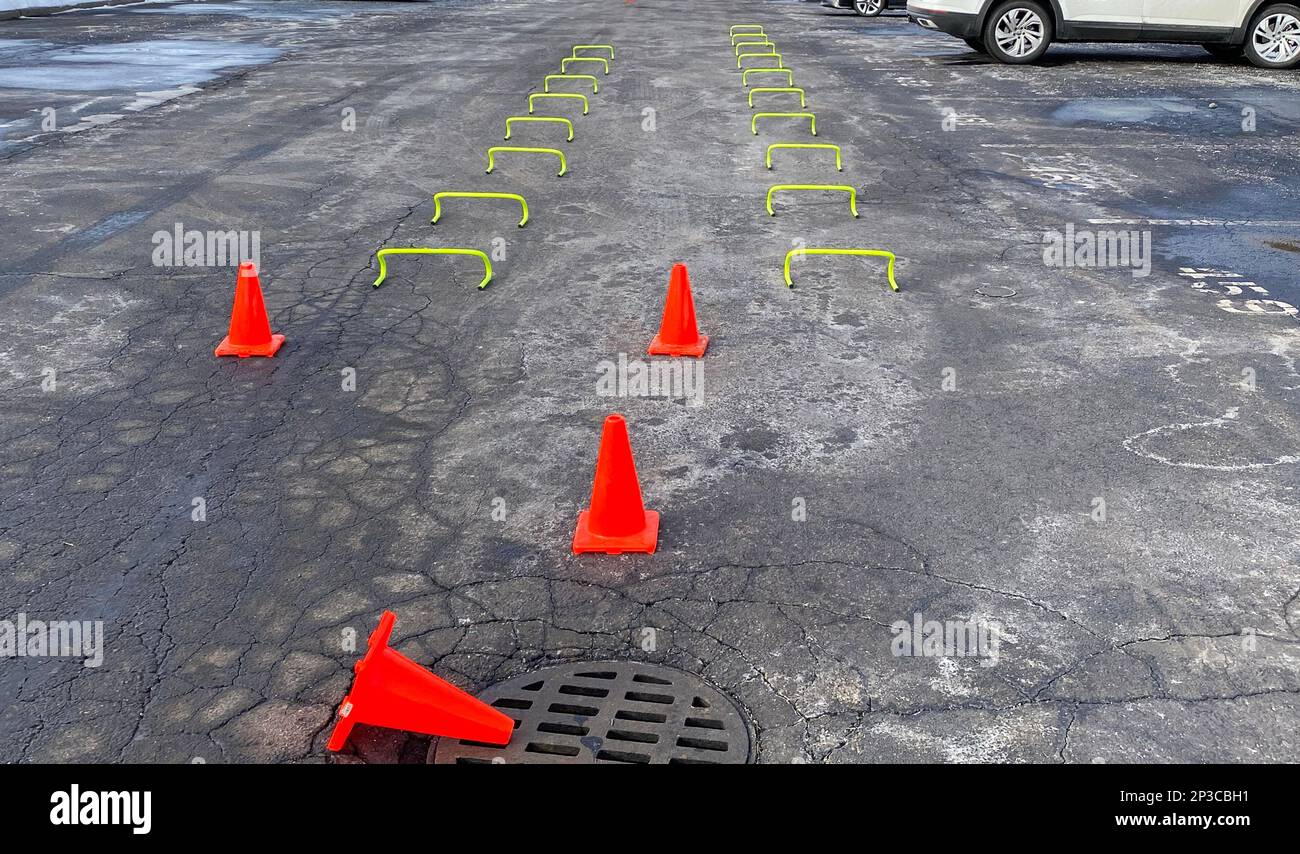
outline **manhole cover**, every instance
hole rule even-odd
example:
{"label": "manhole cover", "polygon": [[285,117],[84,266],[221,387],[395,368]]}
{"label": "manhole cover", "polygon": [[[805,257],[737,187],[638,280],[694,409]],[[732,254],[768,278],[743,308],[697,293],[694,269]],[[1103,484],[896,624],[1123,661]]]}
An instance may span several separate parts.
{"label": "manhole cover", "polygon": [[982,296],[994,298],[1003,298],[1015,296],[1018,292],[1012,288],[1006,286],[992,285],[983,285],[978,288],[976,292]]}
{"label": "manhole cover", "polygon": [[436,764],[524,763],[603,764],[738,764],[748,762],[750,747],[749,731],[734,703],[696,676],[672,668],[631,662],[570,663],[517,677],[488,688],[479,697],[518,722],[509,746],[501,747],[444,738],[439,740],[433,759]]}

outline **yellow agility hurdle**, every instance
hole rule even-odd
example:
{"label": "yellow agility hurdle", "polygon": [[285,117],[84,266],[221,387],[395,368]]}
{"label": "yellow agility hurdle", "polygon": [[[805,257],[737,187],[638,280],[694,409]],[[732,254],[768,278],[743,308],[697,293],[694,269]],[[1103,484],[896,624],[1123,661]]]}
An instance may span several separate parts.
{"label": "yellow agility hurdle", "polygon": [[571,57],[578,57],[577,50],[592,50],[599,49],[608,50],[608,59],[613,61],[615,57],[615,50],[614,46],[605,44],[582,44],[578,45],[574,45],[571,52]]}
{"label": "yellow agility hurdle", "polygon": [[782,55],[774,50],[768,53],[748,53],[742,54],[737,57],[737,70],[741,69],[744,60],[751,57],[775,57],[778,63],[776,67],[777,70],[784,68]]}
{"label": "yellow agility hurdle", "polygon": [[806,112],[759,112],[754,114],[751,120],[751,130],[754,135],[758,135],[757,122],[759,118],[777,117],[790,118],[810,118],[811,136],[817,136],[815,114]]}
{"label": "yellow agility hurdle", "polygon": [[749,90],[748,105],[752,110],[754,106],[754,95],[757,93],[797,93],[800,98],[800,108],[806,107],[806,99],[805,90],[802,88],[788,86],[786,87],[754,87]]}
{"label": "yellow agility hurdle", "polygon": [[483,252],[475,249],[459,248],[432,248],[415,247],[411,248],[391,248],[379,250],[376,257],[379,263],[379,275],[372,285],[377,289],[387,277],[387,256],[400,254],[439,255],[468,255],[477,257],[484,262],[485,274],[478,286],[479,290],[485,288],[492,278],[493,272],[489,257]]}
{"label": "yellow agility hurdle", "polygon": [[837,171],[842,171],[842,158],[839,146],[827,143],[771,143],[766,150],[765,165],[768,170],[772,170],[772,150],[777,149],[826,149],[834,151]]}
{"label": "yellow agility hurdle", "polygon": [[435,194],[433,198],[435,207],[434,215],[431,220],[431,224],[437,224],[441,216],[441,203],[444,198],[510,199],[520,202],[522,210],[522,217],[518,224],[521,228],[525,226],[529,219],[529,210],[525,199],[521,195],[509,193],[491,192],[478,192],[444,191]]}
{"label": "yellow agility hurdle", "polygon": [[593,75],[583,74],[551,74],[544,77],[544,93],[550,93],[550,85],[552,80],[587,80],[591,82],[592,86],[592,94],[598,94],[598,78]]}
{"label": "yellow agility hurdle", "polygon": [[734,39],[739,30],[744,30],[749,32],[749,34],[764,34],[764,29],[763,25],[757,24],[736,24],[730,26],[729,33]]}
{"label": "yellow agility hurdle", "polygon": [[554,154],[559,158],[561,167],[557,177],[563,177],[567,171],[567,164],[565,156],[561,150],[552,148],[526,147],[514,147],[500,146],[488,148],[488,167],[485,174],[491,174],[495,167],[495,154],[501,152]]}
{"label": "yellow agility hurdle", "polygon": [[850,207],[853,217],[857,218],[859,216],[856,206],[856,190],[852,186],[844,185],[800,185],[789,184],[785,185],[774,185],[768,190],[766,200],[766,209],[770,217],[776,215],[772,205],[773,194],[778,191],[826,191],[847,192],[850,197]]}
{"label": "yellow agility hurdle", "polygon": [[793,283],[791,275],[791,262],[793,257],[803,255],[854,256],[883,257],[888,259],[887,272],[888,283],[892,291],[897,292],[899,288],[895,279],[895,272],[896,256],[891,252],[885,250],[863,249],[830,249],[807,248],[791,250],[787,253],[784,263],[784,277],[787,287],[793,288]]}
{"label": "yellow agility hurdle", "polygon": [[534,112],[535,104],[536,99],[543,98],[566,99],[576,99],[581,101],[583,105],[582,115],[587,115],[589,111],[589,102],[585,95],[578,93],[556,93],[545,92],[541,93],[533,93],[528,96],[528,101],[529,107],[528,111],[531,116]]}
{"label": "yellow agility hurdle", "polygon": [[787,75],[787,86],[793,86],[793,70],[787,67],[780,68],[753,68],[745,69],[742,73],[742,85],[749,87],[748,79],[751,74],[782,73]]}
{"label": "yellow agility hurdle", "polygon": [[733,44],[734,50],[734,55],[739,56],[741,50],[748,46],[761,47],[771,47],[775,48],[775,43],[770,41],[768,37],[764,36],[762,41],[738,41]]}
{"label": "yellow agility hurdle", "polygon": [[576,57],[570,56],[562,59],[560,73],[567,73],[567,68],[570,63],[581,62],[600,62],[603,66],[605,75],[609,75],[609,60],[602,57]]}
{"label": "yellow agility hurdle", "polygon": [[512,138],[512,133],[511,126],[512,122],[530,122],[557,123],[566,126],[568,130],[568,135],[566,141],[572,141],[574,138],[574,127],[572,121],[566,118],[561,117],[537,116],[511,116],[506,118],[506,132],[503,139],[507,141]]}

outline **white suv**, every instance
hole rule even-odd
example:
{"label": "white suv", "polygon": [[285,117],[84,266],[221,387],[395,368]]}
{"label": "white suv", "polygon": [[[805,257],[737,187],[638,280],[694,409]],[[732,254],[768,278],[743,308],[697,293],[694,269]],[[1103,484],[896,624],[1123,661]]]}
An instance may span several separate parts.
{"label": "white suv", "polygon": [[1300,0],[1281,2],[1274,0],[909,0],[909,19],[925,28],[942,31],[966,40],[967,44],[1005,63],[1026,64],[1040,59],[1053,41],[1152,42],[1200,44],[1217,57],[1236,57],[1244,54],[1255,66],[1285,70],[1300,64]]}

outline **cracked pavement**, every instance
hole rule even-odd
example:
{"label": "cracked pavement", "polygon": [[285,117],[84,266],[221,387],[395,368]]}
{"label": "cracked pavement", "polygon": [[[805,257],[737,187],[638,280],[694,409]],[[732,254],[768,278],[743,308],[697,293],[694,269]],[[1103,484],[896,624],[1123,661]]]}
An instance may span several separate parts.
{"label": "cracked pavement", "polygon": [[[736,700],[752,724],[757,762],[1293,762],[1300,760],[1299,327],[1286,311],[1243,309],[1234,281],[1265,288],[1278,304],[1298,304],[1300,77],[1223,64],[1187,47],[1057,46],[1041,68],[1007,68],[893,15],[871,22],[805,3],[576,0],[354,4],[282,1],[107,9],[0,23],[0,61],[70,48],[181,40],[233,45],[248,64],[116,86],[107,71],[87,108],[84,90],[1,86],[0,278],[0,618],[104,620],[104,666],[51,658],[0,658],[0,759],[9,762],[427,762],[430,737],[360,726],[339,756],[323,748],[358,652],[384,608],[398,613],[394,647],[469,691],[559,661],[633,657],[697,672]],[[152,233],[184,227],[260,231],[262,283],[274,329],[289,340],[274,360],[213,358],[230,312],[233,268],[152,266]],[[550,161],[506,157],[485,177],[482,154],[577,42],[612,42],[619,53],[570,144],[570,173],[558,180]],[[611,410],[627,415],[646,504],[663,515],[657,554],[577,557],[568,551],[578,510],[587,505],[600,423]],[[656,327],[672,262],[687,262],[704,333],[704,403],[598,395],[599,363],[642,354]],[[808,139],[794,124],[753,134],[726,27],[761,21],[817,113],[819,139],[844,147],[844,172],[812,152],[779,152],[770,174],[760,165],[766,142]],[[1152,273],[1044,266],[1042,233],[1093,220],[1134,222],[1154,237]],[[996,665],[972,656],[894,656],[892,623],[925,619],[994,621],[1005,629]],[[377,248],[420,244],[504,249],[491,286],[479,293],[473,261],[397,258],[382,289],[371,289]],[[779,266],[797,246],[878,246],[898,253],[901,293],[891,294],[875,261],[806,258],[787,291]],[[450,203],[432,228],[432,193],[443,189],[519,191],[533,210],[525,230],[505,204]],[[842,196],[780,196],[773,218],[762,211],[767,186],[788,181],[855,185],[862,219],[849,218]],[[555,127],[517,128],[520,144],[554,145]],[[40,131],[41,107],[54,107],[64,131]]]}

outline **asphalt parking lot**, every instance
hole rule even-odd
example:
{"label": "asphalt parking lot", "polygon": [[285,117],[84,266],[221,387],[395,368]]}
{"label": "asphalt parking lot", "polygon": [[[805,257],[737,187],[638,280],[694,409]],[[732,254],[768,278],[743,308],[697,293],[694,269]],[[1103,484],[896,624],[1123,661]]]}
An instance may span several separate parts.
{"label": "asphalt parking lot", "polygon": [[[1007,67],[893,14],[872,22],[803,2],[604,0],[323,4],[240,0],[106,9],[0,22],[0,441],[0,616],[104,621],[103,665],[31,656],[0,661],[0,760],[157,762],[428,761],[434,738],[362,726],[337,756],[324,746],[362,641],[385,608],[397,612],[396,648],[471,692],[553,663],[618,659],[657,662],[700,675],[736,702],[752,729],[755,762],[1300,762],[1300,494],[1300,277],[1300,76],[1221,62],[1190,46],[1055,46],[1042,67]],[[268,313],[287,343],[273,359],[214,359],[230,313],[234,268],[157,264],[155,235],[178,227],[257,232]],[[600,424],[611,411],[627,416],[645,503],[663,517],[655,555],[571,554],[576,514],[588,504]],[[506,157],[486,176],[484,154],[575,43],[613,43],[618,55],[576,127],[564,178],[543,158]],[[688,263],[701,327],[710,337],[698,399],[607,396],[601,364],[644,358],[674,262]],[[804,125],[775,118],[754,134],[727,27],[761,22],[806,92],[821,140],[842,146],[843,172],[822,152],[777,151],[772,172],[762,166],[768,142],[813,141]],[[1148,269],[1045,265],[1044,234],[1104,229],[1149,235]],[[996,655],[898,654],[893,624],[918,620],[999,626]],[[481,292],[473,260],[399,258],[376,290],[376,249],[418,245],[492,248],[496,278]],[[796,263],[794,290],[781,281],[785,252],[802,247],[875,247],[898,255],[896,294],[876,261],[806,257]],[[503,204],[452,204],[432,227],[432,193],[445,189],[514,191],[527,197],[533,220],[521,230]],[[857,190],[857,220],[841,194],[780,195],[769,218],[763,196],[775,183],[848,184]],[[555,127],[516,128],[523,145],[559,145]]]}

